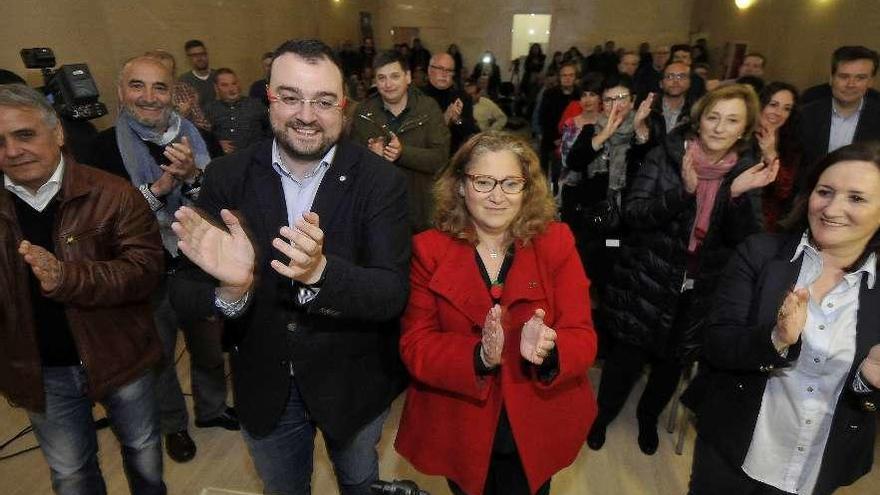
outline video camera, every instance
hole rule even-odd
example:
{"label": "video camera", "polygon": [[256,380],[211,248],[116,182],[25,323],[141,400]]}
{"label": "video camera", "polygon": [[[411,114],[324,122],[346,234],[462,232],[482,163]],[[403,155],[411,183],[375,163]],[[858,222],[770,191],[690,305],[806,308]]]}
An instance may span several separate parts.
{"label": "video camera", "polygon": [[372,484],[370,488],[372,493],[376,495],[429,495],[427,491],[420,490],[418,486],[413,481],[407,480],[395,480],[391,482],[381,481],[381,480]]}
{"label": "video camera", "polygon": [[20,54],[26,68],[41,70],[44,82],[43,91],[62,118],[77,121],[85,121],[97,118],[107,114],[107,107],[98,100],[100,96],[95,82],[86,63],[67,64],[55,69],[56,60],[53,52],[49,47],[21,49]]}

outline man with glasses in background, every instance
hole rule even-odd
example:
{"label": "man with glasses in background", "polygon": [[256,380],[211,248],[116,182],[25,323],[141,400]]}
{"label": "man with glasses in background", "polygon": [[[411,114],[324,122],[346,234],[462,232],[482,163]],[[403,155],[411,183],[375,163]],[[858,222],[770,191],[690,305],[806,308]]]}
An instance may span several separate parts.
{"label": "man with glasses in background", "polygon": [[460,89],[454,87],[455,61],[448,53],[437,53],[431,57],[428,67],[428,75],[429,83],[422,89],[426,94],[434,99],[444,113],[444,119],[451,132],[451,142],[450,155],[454,154],[458,149],[470,136],[480,131],[473,116],[473,104],[467,94]]}
{"label": "man with glasses in background", "polygon": [[690,120],[690,110],[693,100],[690,96],[691,68],[686,64],[679,62],[672,62],[667,65],[663,71],[660,83],[660,97],[654,99],[648,122],[651,145],[663,142],[667,133]]}
{"label": "man with glasses in background", "polygon": [[216,71],[210,68],[208,55],[204,42],[194,39],[186,42],[184,46],[187,57],[192,68],[192,70],[181,75],[179,80],[187,83],[197,90],[199,97],[199,105],[203,111],[207,108],[208,104],[216,99],[215,85],[216,83]]}
{"label": "man with glasses in background", "polygon": [[316,428],[322,430],[342,495],[370,494],[370,484],[378,479],[377,445],[390,403],[403,390],[405,379],[398,352],[398,319],[408,299],[410,244],[405,182],[399,171],[370,150],[341,137],[346,103],[341,66],[331,48],[318,40],[291,40],[276,49],[268,78],[269,115],[274,137],[214,162],[207,170],[196,208],[180,208],[174,228],[180,239],[180,248],[190,261],[178,271],[172,286],[172,301],[179,312],[192,318],[222,315],[232,349],[230,355],[235,393],[243,434],[267,494],[309,494]]}

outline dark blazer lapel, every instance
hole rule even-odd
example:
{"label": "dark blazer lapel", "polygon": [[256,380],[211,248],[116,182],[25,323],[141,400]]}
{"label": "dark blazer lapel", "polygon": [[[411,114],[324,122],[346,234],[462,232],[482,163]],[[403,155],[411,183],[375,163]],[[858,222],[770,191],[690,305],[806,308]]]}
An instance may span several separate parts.
{"label": "dark blazer lapel", "polygon": [[252,172],[254,195],[262,213],[261,218],[263,222],[263,232],[270,239],[278,235],[278,229],[288,223],[286,204],[280,177],[272,163],[272,141],[268,141],[261,145],[266,148],[258,150],[253,154]]}
{"label": "dark blazer lapel", "polygon": [[454,307],[468,318],[476,325],[482,327],[492,302],[478,269],[473,248],[465,242],[452,241],[449,245],[444,257],[440,260],[429,284],[430,289],[448,301]]}
{"label": "dark blazer lapel", "polygon": [[863,141],[871,139],[877,140],[880,135],[880,103],[869,97],[865,97],[865,103],[855,132],[853,141]]}
{"label": "dark blazer lapel", "polygon": [[818,121],[819,132],[818,136],[820,140],[816,144],[816,149],[821,152],[820,155],[823,155],[827,152],[830,140],[831,122],[833,112],[832,108],[832,97],[824,101],[821,112],[822,117]]}
{"label": "dark blazer lapel", "polygon": [[[311,209],[318,214],[321,228],[326,231],[327,227],[335,223],[334,213],[337,207],[346,196],[347,191],[356,178],[353,170],[357,165],[359,158],[357,150],[351,143],[341,139],[337,145],[336,153],[332,162],[325,174],[319,187]],[[340,221],[348,221],[348,219],[340,219]]]}
{"label": "dark blazer lapel", "polygon": [[791,240],[785,243],[777,254],[767,265],[763,275],[763,286],[761,298],[762,302],[757,322],[770,322],[776,320],[778,311],[788,291],[793,288],[801,269],[803,258],[802,253],[796,261],[790,261],[800,240],[800,236],[793,236]]}
{"label": "dark blazer lapel", "polygon": [[862,282],[859,297],[859,307],[857,315],[857,332],[856,353],[854,363],[857,367],[867,355],[872,346],[880,343],[880,288],[875,284],[874,289],[869,289],[867,284],[868,276],[866,274],[862,276]]}

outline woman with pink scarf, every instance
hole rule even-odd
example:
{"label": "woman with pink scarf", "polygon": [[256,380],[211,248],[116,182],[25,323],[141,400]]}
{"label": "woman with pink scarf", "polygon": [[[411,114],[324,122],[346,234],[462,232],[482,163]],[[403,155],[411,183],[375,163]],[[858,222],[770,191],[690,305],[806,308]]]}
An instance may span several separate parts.
{"label": "woman with pink scarf", "polygon": [[756,93],[746,85],[728,85],[707,94],[692,107],[691,126],[678,127],[645,157],[622,204],[622,216],[629,233],[622,243],[620,260],[614,268],[604,300],[607,327],[615,341],[605,363],[598,395],[599,414],[588,436],[588,445],[596,451],[604,444],[608,425],[616,418],[646,364],[652,364],[648,382],[637,408],[638,444],[643,453],[651,455],[658,449],[657,420],[676,389],[683,367],[696,359],[702,339],[702,326],[718,276],[737,245],[749,235],[761,230],[760,189],[774,180],[779,167],[778,160],[765,164],[754,154],[751,140],[758,121],[760,107]]}

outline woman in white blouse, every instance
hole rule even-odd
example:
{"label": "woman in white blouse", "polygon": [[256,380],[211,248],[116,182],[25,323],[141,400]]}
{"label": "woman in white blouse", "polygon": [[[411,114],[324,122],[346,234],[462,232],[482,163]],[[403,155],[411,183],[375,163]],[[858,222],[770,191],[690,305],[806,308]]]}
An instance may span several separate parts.
{"label": "woman in white blouse", "polygon": [[808,176],[806,193],[799,198],[789,219],[789,233],[755,235],[740,246],[720,282],[704,350],[710,369],[711,386],[699,408],[698,436],[690,484],[690,494],[826,494],[859,478],[871,470],[876,432],[876,411],[880,401],[880,288],[877,284],[877,260],[880,244],[880,143],[849,145],[828,155]]}

